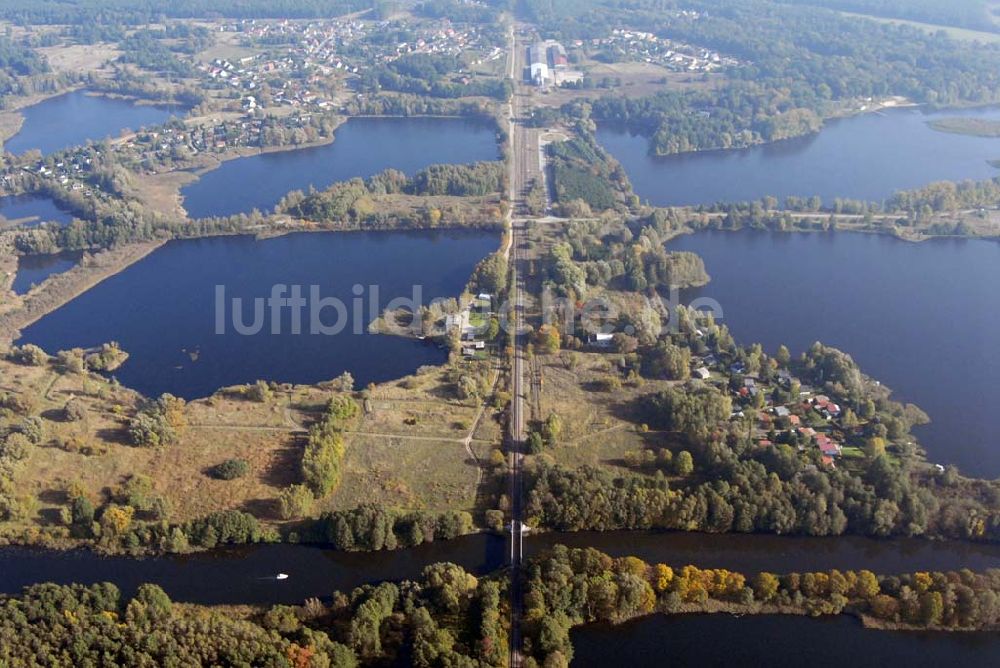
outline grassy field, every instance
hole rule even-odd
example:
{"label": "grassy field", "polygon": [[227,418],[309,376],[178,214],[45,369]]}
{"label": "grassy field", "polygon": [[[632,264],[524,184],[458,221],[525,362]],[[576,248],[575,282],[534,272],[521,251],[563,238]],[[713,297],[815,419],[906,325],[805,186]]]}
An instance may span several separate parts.
{"label": "grassy field", "polygon": [[545,93],[535,93],[535,102],[543,106],[556,107],[576,99],[601,97],[603,94],[636,98],[652,95],[663,90],[704,89],[718,86],[725,82],[726,77],[718,73],[709,74],[703,81],[702,75],[672,72],[656,64],[641,62],[627,62],[608,64],[590,60],[582,63],[580,67],[596,84],[605,78],[621,80],[621,85],[610,88],[597,88],[589,90],[579,90],[554,88]]}
{"label": "grassy field", "polygon": [[[486,490],[479,488],[482,481],[490,484],[485,468],[491,449],[499,444],[500,416],[491,409],[480,412],[478,402],[457,400],[445,369],[433,368],[414,376],[377,387],[364,402],[364,416],[348,434],[343,481],[332,497],[321,504],[323,509],[342,509],[354,507],[360,502],[373,501],[400,508],[436,510],[458,509],[472,511]],[[490,363],[476,363],[477,373],[489,374]]]}
{"label": "grassy field", "polygon": [[898,25],[904,25],[922,30],[929,33],[944,32],[953,39],[957,40],[989,43],[993,44],[1000,43],[1000,33],[987,32],[942,25],[925,23],[901,19],[888,18],[849,12],[839,12],[846,16],[869,19],[877,22]]}
{"label": "grassy field", "polygon": [[414,439],[404,436],[355,436],[350,437],[344,464],[344,474],[342,483],[332,496],[320,505],[324,509],[350,509],[362,502],[375,502],[389,506],[410,509],[445,510],[449,509],[472,510],[475,502],[479,471],[476,461],[469,457],[463,444],[456,441]]}
{"label": "grassy field", "polygon": [[100,43],[89,45],[72,45],[68,44],[48,47],[40,47],[36,50],[47,59],[52,69],[56,73],[68,72],[93,74],[104,70],[107,63],[115,59],[120,55],[120,51],[112,44],[106,43]]}
{"label": "grassy field", "polygon": [[541,394],[536,419],[543,420],[555,411],[562,419],[563,431],[556,447],[544,451],[557,462],[568,466],[595,465],[621,465],[626,452],[671,445],[665,435],[641,431],[634,412],[634,405],[641,396],[662,390],[671,385],[669,381],[646,381],[639,386],[625,385],[611,394],[597,389],[597,382],[608,376],[612,355],[563,351],[557,355],[538,356],[533,364],[541,373]]}

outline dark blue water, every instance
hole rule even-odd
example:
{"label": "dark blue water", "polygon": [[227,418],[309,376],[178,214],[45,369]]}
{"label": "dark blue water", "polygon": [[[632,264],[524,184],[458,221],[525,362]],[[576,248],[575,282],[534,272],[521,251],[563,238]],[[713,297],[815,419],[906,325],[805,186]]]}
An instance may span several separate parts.
{"label": "dark blue water", "polygon": [[[414,285],[422,287],[424,305],[432,298],[458,296],[478,262],[498,247],[497,234],[484,232],[383,232],[379,233],[300,233],[259,241],[249,237],[226,237],[171,242],[136,264],[104,282],[27,328],[20,339],[53,351],[117,340],[132,357],[115,374],[121,382],[149,396],[167,392],[186,398],[205,396],[222,387],[263,379],[297,383],[316,383],[350,371],[358,387],[407,375],[423,365],[443,363],[447,354],[433,345],[397,337],[366,334],[368,323],[395,297],[411,297]],[[335,336],[311,333],[311,311],[303,309],[301,333],[293,334],[290,309],[283,308],[278,334],[270,334],[270,311],[265,308],[262,332],[243,336],[234,329],[232,298],[243,299],[241,321],[249,325],[255,320],[254,299],[268,299],[275,284],[299,285],[307,299],[312,285],[318,286],[320,298],[338,298],[345,304],[344,330]],[[216,334],[216,286],[225,286],[226,295],[224,334]],[[319,313],[324,325],[334,326],[339,314],[329,307]],[[361,286],[362,297],[355,302],[354,285]],[[355,315],[356,302],[364,310]]]}
{"label": "dark blue water", "polygon": [[[506,537],[478,534],[402,550],[367,553],[349,553],[305,545],[272,545],[216,549],[209,552],[140,560],[125,557],[105,558],[86,551],[60,552],[11,547],[0,549],[0,594],[15,594],[28,585],[41,582],[74,583],[114,582],[129,596],[145,581],[161,585],[174,600],[212,604],[250,604],[299,603],[307,598],[328,596],[335,590],[346,591],[366,583],[418,577],[425,566],[439,562],[454,562],[479,575],[504,566]],[[928,570],[986,569],[997,566],[1000,546],[908,539],[877,540],[857,537],[830,538],[617,531],[530,535],[525,538],[526,555],[530,558],[560,543],[573,547],[593,547],[613,556],[635,555],[647,561],[681,566],[693,563],[705,568],[726,568],[750,575],[762,570],[780,573],[796,570],[872,569],[881,574]],[[291,575],[283,582],[272,579],[278,571]]]}
{"label": "dark blue water", "polygon": [[60,254],[23,256],[18,259],[18,265],[12,287],[14,292],[19,295],[27,293],[33,285],[38,285],[51,276],[64,273],[79,263],[81,257],[80,253],[62,253]]}
{"label": "dark blue water", "polygon": [[498,159],[495,124],[484,120],[447,118],[354,118],[337,129],[333,144],[296,150],[268,153],[228,161],[181,190],[184,207],[192,218],[231,215],[256,209],[269,213],[284,195],[294,190],[323,189],[334,183],[358,177],[365,178],[390,168],[411,174],[432,164],[460,164]]}
{"label": "dark blue water", "polygon": [[837,197],[880,202],[898,190],[919,187],[938,180],[988,179],[1000,175],[987,161],[1000,158],[1000,139],[975,137],[934,131],[926,124],[933,119],[961,116],[1000,119],[1000,110],[969,110],[926,114],[913,109],[899,109],[832,121],[818,134],[743,150],[701,152],[662,157],[649,155],[647,138],[618,127],[602,125],[597,132],[598,140],[624,167],[640,199],[662,207],[756,200],[766,196],[819,196],[829,204]]}
{"label": "dark blue water", "polygon": [[87,91],[76,91],[45,100],[37,104],[20,110],[25,119],[21,130],[3,145],[4,150],[16,154],[36,149],[46,154],[94,141],[117,137],[125,129],[134,130],[164,123],[173,115],[180,115],[184,109],[174,106],[137,105],[131,101],[87,94]]}
{"label": "dark blue water", "polygon": [[[440,562],[456,563],[472,573],[482,574],[503,566],[504,539],[498,536],[475,534],[448,541],[439,541],[404,550],[368,553],[344,552],[303,545],[268,545],[217,549],[209,552],[144,559],[121,557],[103,557],[87,551],[58,552],[20,548],[0,548],[0,594],[18,594],[24,586],[43,582],[91,584],[106,581],[115,583],[126,596],[132,596],[142,583],[158,583],[174,600],[201,604],[301,604],[307,597],[327,598],[336,590],[347,592],[364,584],[388,580],[417,579],[425,566]],[[288,580],[278,581],[274,576],[280,572],[288,574]]]}
{"label": "dark blue water", "polygon": [[659,668],[663,666],[758,666],[799,668],[803,666],[868,668],[883,668],[887,666],[968,667],[996,666],[1000,660],[1000,635],[986,632],[964,633],[889,632],[865,629],[858,621],[845,616],[817,619],[805,617],[768,615],[737,618],[727,614],[707,615],[651,616],[619,626],[595,625],[580,627],[570,632],[574,649],[573,668],[620,666]]}
{"label": "dark blue water", "polygon": [[649,563],[663,563],[679,568],[691,564],[704,568],[721,568],[751,575],[761,571],[776,572],[867,569],[879,574],[894,574],[921,571],[950,571],[965,568],[977,571],[1000,567],[1000,545],[916,539],[879,539],[857,536],[817,537],[730,533],[726,534],[710,534],[690,532],[616,531],[602,532],[585,531],[568,533],[556,532],[534,534],[524,540],[525,555],[529,558],[544,552],[558,543],[573,548],[593,547],[613,557],[635,556]]}
{"label": "dark blue water", "polygon": [[27,227],[34,227],[46,222],[61,224],[68,224],[72,219],[72,214],[58,207],[54,201],[46,197],[35,195],[12,195],[0,197],[0,215],[9,222],[20,221],[20,225]]}
{"label": "dark blue water", "polygon": [[676,239],[669,244],[670,249],[692,251],[702,256],[712,280],[708,286],[682,294],[684,301],[701,296],[715,298],[724,310],[724,321],[742,343],[760,342],[771,353],[784,343],[796,354],[818,340],[850,353],[866,373],[894,389],[896,398],[917,404],[929,414],[933,422],[915,432],[933,462],[954,463],[966,474],[989,478],[1000,476],[1000,412],[996,408],[1000,399],[1000,356],[996,352],[1000,320],[1000,242],[942,239],[915,244],[883,236],[846,233],[786,233],[706,231]]}

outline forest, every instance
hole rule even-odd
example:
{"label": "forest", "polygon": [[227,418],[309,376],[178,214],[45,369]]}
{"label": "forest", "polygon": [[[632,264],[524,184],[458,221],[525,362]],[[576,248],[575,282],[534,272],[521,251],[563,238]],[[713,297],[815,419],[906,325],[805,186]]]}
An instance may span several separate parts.
{"label": "forest", "polygon": [[128,600],[113,584],[103,583],[89,586],[41,584],[26,588],[20,596],[0,599],[0,664],[68,668],[103,665],[218,666],[272,666],[278,668],[349,668],[359,665],[391,665],[401,661],[419,666],[450,665],[505,666],[507,659],[507,635],[501,612],[503,583],[497,579],[478,579],[452,563],[427,566],[418,580],[365,586],[346,593],[336,592],[328,604],[313,598],[298,606],[274,606],[268,609],[246,608],[211,608],[174,603],[161,588],[146,583]]}
{"label": "forest", "polygon": [[371,0],[174,0],[168,3],[154,0],[6,0],[0,7],[0,18],[22,24],[66,24],[111,23],[141,24],[158,22],[161,18],[207,18],[218,17],[243,18],[312,18],[336,16],[372,8],[375,3]]}
{"label": "forest", "polygon": [[[433,165],[418,172],[410,177],[396,170],[387,170],[366,180],[358,179],[336,184],[325,190],[305,193],[298,191],[289,194],[278,204],[277,211],[315,222],[332,222],[345,220],[366,221],[376,214],[374,198],[386,195],[480,197],[502,192],[506,187],[506,173],[502,162],[481,162],[470,165]],[[442,220],[436,219],[427,221],[432,227]]]}
{"label": "forest", "polygon": [[818,6],[887,18],[896,18],[984,31],[996,32],[1000,26],[992,20],[990,12],[984,0],[948,0],[944,2],[937,0],[779,0],[786,3]]}
{"label": "forest", "polygon": [[619,193],[631,193],[631,186],[622,167],[601,148],[589,132],[581,132],[578,137],[549,144],[547,150],[554,180],[555,196],[560,209],[567,216],[584,217],[596,212],[616,208],[625,197],[619,197]]}

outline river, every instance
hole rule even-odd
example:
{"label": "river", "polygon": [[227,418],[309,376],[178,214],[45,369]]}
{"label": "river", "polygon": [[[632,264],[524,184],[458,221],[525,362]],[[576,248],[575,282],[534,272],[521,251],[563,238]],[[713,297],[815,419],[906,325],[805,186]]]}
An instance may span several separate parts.
{"label": "river", "polygon": [[[16,594],[22,587],[39,582],[77,583],[114,582],[128,595],[146,581],[160,585],[175,600],[208,604],[242,603],[251,604],[298,603],[309,597],[322,597],[372,582],[416,578],[425,566],[439,562],[454,562],[479,575],[504,566],[506,537],[476,534],[449,541],[440,541],[409,549],[368,553],[336,551],[315,546],[282,544],[221,548],[208,552],[152,558],[105,557],[83,550],[64,552],[12,547],[0,549],[0,593]],[[1000,566],[1000,546],[898,539],[880,540],[852,537],[830,538],[797,538],[759,535],[637,532],[618,531],[528,535],[525,540],[525,555],[531,558],[559,543],[574,547],[593,547],[613,556],[635,555],[649,562],[733,569],[751,575],[763,569],[780,573],[794,570],[871,569],[882,574],[924,570],[955,570],[965,567],[978,570]],[[273,578],[281,571],[291,576],[282,582]]]}
{"label": "river", "polygon": [[[416,579],[426,565],[446,561],[453,562],[476,574],[482,574],[501,567],[505,552],[503,538],[478,534],[422,545],[412,549],[368,553],[339,551],[312,546],[280,544],[221,548],[208,552],[140,559],[124,557],[106,557],[84,550],[61,552],[12,547],[0,549],[0,593],[17,594],[25,586],[40,582],[91,584],[104,581],[114,582],[127,597],[133,595],[142,583],[154,583],[162,587],[174,600],[204,604],[299,604],[309,597],[328,598],[337,590],[348,592],[359,585],[389,580]],[[276,580],[278,572],[290,575],[287,580]]]}
{"label": "river", "polygon": [[1000,546],[952,541],[935,541],[916,539],[878,539],[856,536],[822,537],[784,536],[761,534],[621,531],[601,532],[584,531],[567,533],[552,532],[533,535],[525,541],[525,555],[530,558],[558,544],[577,548],[592,547],[612,556],[636,556],[650,563],[663,563],[676,567],[692,564],[704,568],[723,568],[747,574],[754,574],[761,571],[854,570],[868,569],[881,575],[926,570],[946,570],[1000,568]]}
{"label": "river", "polygon": [[283,196],[293,190],[324,189],[332,184],[358,177],[366,178],[390,168],[411,174],[432,164],[460,164],[499,159],[495,124],[489,120],[468,118],[352,118],[336,130],[334,143],[314,147],[265,153],[227,161],[182,189],[183,205],[191,218],[234,215],[255,209],[270,213]]}
{"label": "river", "polygon": [[3,147],[7,152],[18,154],[31,150],[39,150],[45,155],[86,143],[120,135],[123,130],[135,130],[164,123],[173,115],[178,115],[184,112],[183,108],[175,106],[139,104],[123,99],[91,94],[82,90],[56,96],[20,110],[25,120],[19,132],[5,142]]}
{"label": "river", "polygon": [[1000,120],[1000,109],[987,109],[940,112],[929,114],[908,107],[830,121],[819,134],[739,150],[697,152],[661,157],[649,154],[647,138],[619,126],[604,124],[598,128],[597,139],[623,166],[640,198],[658,206],[692,205],[755,200],[767,196],[819,196],[829,204],[837,197],[880,202],[897,190],[915,188],[940,180],[988,179],[1000,175],[987,161],[1000,159],[1000,139],[960,135],[934,131],[927,123],[936,119],[962,116]]}
{"label": "river", "polygon": [[818,340],[850,353],[866,373],[893,388],[897,399],[915,403],[929,413],[932,423],[914,431],[933,462],[956,464],[966,474],[989,478],[1000,476],[1000,455],[996,435],[1000,430],[1000,413],[995,408],[1000,396],[996,380],[1000,375],[1000,358],[995,351],[1000,323],[1000,244],[991,241],[940,239],[915,244],[884,236],[849,233],[793,233],[705,231],[671,240],[669,249],[695,252],[703,258],[712,280],[706,287],[681,292],[683,303],[699,297],[713,298],[722,306],[726,323],[741,343],[759,342],[772,354],[783,343],[795,354]]}
{"label": "river", "polygon": [[[396,297],[410,298],[419,290],[424,306],[434,297],[456,297],[461,293],[477,262],[498,248],[498,234],[478,231],[398,231],[394,232],[296,233],[260,241],[248,236],[172,241],[122,272],[106,280],[22,331],[21,343],[36,343],[51,352],[116,340],[132,356],[114,375],[124,384],[152,397],[167,392],[189,399],[210,395],[218,388],[262,379],[303,384],[331,379],[348,370],[359,387],[408,375],[423,365],[444,363],[448,353],[431,344],[400,337],[367,334],[367,325]],[[264,302],[276,285],[300,287],[303,299],[311,302],[313,285],[320,300],[339,300],[344,312],[319,301],[306,305],[296,334],[290,308],[282,308],[276,329]],[[256,319],[256,300],[261,300],[260,331],[241,335],[234,321],[251,326]],[[314,312],[325,327],[343,326],[339,333],[322,333],[311,322]],[[226,291],[219,310],[216,285]],[[216,318],[223,317],[221,330]]]}

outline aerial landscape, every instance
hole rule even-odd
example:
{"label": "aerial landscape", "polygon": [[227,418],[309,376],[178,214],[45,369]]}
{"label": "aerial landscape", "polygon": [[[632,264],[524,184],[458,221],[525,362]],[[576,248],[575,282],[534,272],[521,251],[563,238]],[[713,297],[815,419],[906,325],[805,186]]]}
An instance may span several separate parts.
{"label": "aerial landscape", "polygon": [[2,0],[0,29],[0,667],[71,666],[539,666],[994,666],[1000,664],[1000,259],[1000,0]]}

